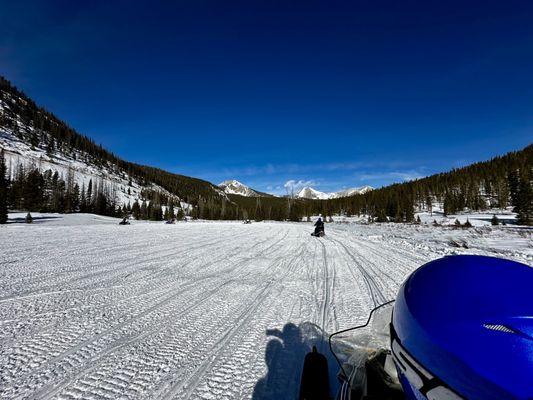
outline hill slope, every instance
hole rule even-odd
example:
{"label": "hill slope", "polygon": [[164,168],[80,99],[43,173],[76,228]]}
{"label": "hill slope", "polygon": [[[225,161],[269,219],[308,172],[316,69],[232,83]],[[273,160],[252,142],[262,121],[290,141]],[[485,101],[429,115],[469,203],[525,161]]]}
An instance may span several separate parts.
{"label": "hill slope", "polygon": [[[203,180],[172,173],[157,168],[140,165],[123,160],[96,144],[89,138],[78,133],[52,114],[37,105],[5,79],[0,76],[0,146],[6,151],[6,160],[14,177],[19,164],[27,168],[32,165],[37,166],[42,170],[50,169],[66,177],[68,169],[72,171],[80,187],[91,179],[99,180],[123,193],[118,199],[121,204],[140,198],[140,193],[143,188],[156,190],[173,195],[180,199],[193,201],[199,197],[225,197],[224,193],[215,185]],[[127,195],[126,187],[133,188],[133,194]]]}

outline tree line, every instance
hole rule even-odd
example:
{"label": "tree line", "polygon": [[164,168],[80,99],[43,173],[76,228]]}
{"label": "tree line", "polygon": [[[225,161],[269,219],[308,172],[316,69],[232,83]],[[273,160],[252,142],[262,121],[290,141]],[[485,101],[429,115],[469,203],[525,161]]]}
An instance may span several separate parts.
{"label": "tree line", "polygon": [[428,177],[399,184],[395,184],[365,193],[349,197],[316,202],[309,206],[313,213],[320,212],[324,215],[340,214],[351,215],[368,215],[375,221],[413,222],[415,210],[432,212],[435,204],[441,205],[445,216],[466,210],[479,211],[495,208],[504,209],[511,206],[517,214],[518,223],[528,225],[533,224],[533,144],[525,148],[493,159],[443,173],[436,174]]}
{"label": "tree line", "polygon": [[67,213],[84,212],[110,216],[118,216],[120,208],[117,204],[114,191],[103,183],[90,180],[87,187],[83,184],[79,186],[75,179],[74,171],[69,170],[66,179],[50,169],[42,171],[35,167],[18,166],[12,178],[7,173],[4,151],[0,150],[0,223],[5,223],[7,219],[7,209],[24,210],[29,211]]}

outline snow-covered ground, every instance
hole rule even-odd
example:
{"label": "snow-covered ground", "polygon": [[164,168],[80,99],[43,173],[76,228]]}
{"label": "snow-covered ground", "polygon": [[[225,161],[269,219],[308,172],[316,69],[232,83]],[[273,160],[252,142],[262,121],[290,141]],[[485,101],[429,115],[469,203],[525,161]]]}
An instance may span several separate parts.
{"label": "snow-covered ground", "polygon": [[[33,215],[36,223],[28,225],[21,222],[22,214],[12,214],[12,223],[0,228],[0,398],[185,399],[285,399],[296,398],[302,359],[313,343],[326,353],[327,334],[362,322],[374,305],[393,298],[399,286],[409,273],[425,262],[447,254],[462,253],[486,254],[515,259],[533,266],[533,243],[530,230],[509,227],[462,229],[421,225],[332,223],[326,225],[326,238],[310,237],[311,224],[211,222],[190,222],[171,225],[133,221],[130,226],[118,226],[118,220],[86,214],[70,215]],[[336,368],[329,354],[331,370]]]}

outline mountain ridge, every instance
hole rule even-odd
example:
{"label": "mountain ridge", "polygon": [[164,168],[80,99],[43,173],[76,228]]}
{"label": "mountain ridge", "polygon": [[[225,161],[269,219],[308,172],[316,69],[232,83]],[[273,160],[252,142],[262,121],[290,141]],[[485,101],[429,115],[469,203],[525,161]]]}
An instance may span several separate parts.
{"label": "mountain ridge", "polygon": [[359,194],[363,194],[375,189],[368,185],[357,188],[351,188],[345,189],[335,192],[330,192],[328,193],[317,190],[312,187],[308,186],[301,189],[296,195],[297,198],[305,199],[320,200],[327,200],[345,197],[353,196]]}

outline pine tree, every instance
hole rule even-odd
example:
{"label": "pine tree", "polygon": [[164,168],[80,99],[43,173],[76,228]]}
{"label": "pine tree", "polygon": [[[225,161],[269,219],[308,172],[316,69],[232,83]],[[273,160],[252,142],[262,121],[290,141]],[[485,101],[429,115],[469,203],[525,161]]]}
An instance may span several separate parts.
{"label": "pine tree", "polygon": [[511,205],[517,208],[518,204],[519,180],[518,173],[516,170],[513,170],[508,173],[507,179],[508,181],[509,194],[511,199]]}
{"label": "pine tree", "polygon": [[71,203],[72,209],[70,211],[75,212],[79,211],[80,205],[80,191],[78,183],[74,184],[73,189],[71,195]]}
{"label": "pine tree", "polygon": [[92,203],[92,179],[90,179],[87,190],[86,198],[87,204],[91,205]]}
{"label": "pine tree", "polygon": [[171,198],[169,201],[166,210],[166,214],[168,214],[168,217],[165,217],[165,219],[173,219],[175,216],[174,204]]}
{"label": "pine tree", "polygon": [[4,224],[7,223],[8,217],[8,209],[7,205],[8,197],[8,182],[6,176],[7,170],[6,170],[4,150],[2,149],[0,152],[0,224]]}
{"label": "pine tree", "polygon": [[84,213],[87,209],[87,205],[86,196],[85,185],[86,184],[82,183],[82,187],[80,193],[80,204],[79,209],[80,207],[80,212]]}
{"label": "pine tree", "polygon": [[131,210],[132,212],[133,217],[137,220],[139,220],[141,217],[141,209],[138,200],[134,200],[136,201],[134,202]]}
{"label": "pine tree", "polygon": [[51,135],[48,140],[48,143],[46,148],[46,152],[49,157],[53,157],[53,155],[55,148],[54,143],[54,139]]}
{"label": "pine tree", "polygon": [[381,209],[379,209],[376,216],[376,222],[382,223],[384,222],[388,222],[387,215],[386,217],[385,210]]}
{"label": "pine tree", "polygon": [[24,208],[29,211],[39,211],[42,205],[44,180],[41,174],[37,169],[32,169],[28,174],[25,181],[23,191],[24,204]]}
{"label": "pine tree", "polygon": [[147,219],[149,218],[148,213],[148,208],[146,203],[147,202],[143,200],[142,204],[140,208],[140,219]]}
{"label": "pine tree", "polygon": [[34,150],[39,144],[39,137],[35,129],[33,129],[30,135],[30,142],[32,150]]}
{"label": "pine tree", "polygon": [[527,177],[523,176],[520,178],[516,200],[515,212],[517,212],[517,222],[522,225],[528,225],[528,226],[533,224],[533,196],[532,183]]}

